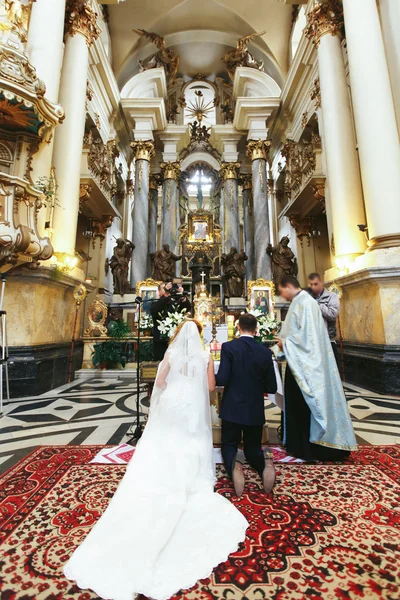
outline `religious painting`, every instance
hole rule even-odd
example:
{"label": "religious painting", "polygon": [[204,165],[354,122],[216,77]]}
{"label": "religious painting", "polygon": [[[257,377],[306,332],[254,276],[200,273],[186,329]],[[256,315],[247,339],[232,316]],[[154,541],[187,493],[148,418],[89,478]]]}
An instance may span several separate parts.
{"label": "religious painting", "polygon": [[257,310],[266,315],[274,315],[274,286],[272,282],[261,279],[248,282],[248,306],[249,310]]}
{"label": "religious painting", "polygon": [[141,311],[143,315],[150,315],[150,311],[152,303],[158,298],[158,288],[159,282],[155,281],[152,279],[146,279],[148,280],[138,282],[136,286],[136,294],[142,298]]}
{"label": "religious painting", "polygon": [[208,222],[206,221],[196,221],[193,225],[193,236],[195,240],[206,240],[208,236]]}

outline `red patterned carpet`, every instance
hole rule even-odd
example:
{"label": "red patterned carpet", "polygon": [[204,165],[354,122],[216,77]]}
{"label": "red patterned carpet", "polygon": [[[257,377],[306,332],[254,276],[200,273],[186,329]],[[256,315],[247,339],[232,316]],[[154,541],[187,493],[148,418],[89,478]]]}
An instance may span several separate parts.
{"label": "red patterned carpet", "polygon": [[[363,447],[345,464],[319,465],[278,464],[277,484],[273,498],[262,494],[256,477],[248,471],[249,482],[242,500],[233,499],[231,487],[221,467],[218,473],[218,492],[233,500],[251,523],[246,541],[236,554],[215,570],[211,578],[198,583],[191,591],[176,595],[176,599],[199,600],[292,600],[375,599],[400,600],[400,446]],[[125,470],[125,466],[88,464],[98,451],[98,446],[39,447],[0,479],[0,526],[2,546],[1,561],[1,600],[89,600],[97,598],[95,594],[81,591],[63,577],[61,567],[104,510]]]}

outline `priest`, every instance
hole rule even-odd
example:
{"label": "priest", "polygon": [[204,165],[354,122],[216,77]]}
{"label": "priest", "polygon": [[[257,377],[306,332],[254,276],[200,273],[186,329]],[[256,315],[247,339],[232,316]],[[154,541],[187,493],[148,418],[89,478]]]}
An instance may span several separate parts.
{"label": "priest", "polygon": [[307,460],[340,460],[349,455],[349,451],[358,449],[341,381],[327,331],[318,305],[308,292],[302,290],[296,278],[292,276],[286,276],[281,279],[279,286],[280,296],[292,302],[282,328],[281,337],[277,339],[277,349],[281,357],[285,357],[287,362],[284,390],[284,443],[289,454]]}

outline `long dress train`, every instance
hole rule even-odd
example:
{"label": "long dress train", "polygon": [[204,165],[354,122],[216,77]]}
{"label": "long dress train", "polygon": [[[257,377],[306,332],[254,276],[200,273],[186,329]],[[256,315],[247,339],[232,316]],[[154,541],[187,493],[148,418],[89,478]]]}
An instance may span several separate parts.
{"label": "long dress train", "polygon": [[148,423],[124,477],[105,512],[64,567],[65,575],[83,589],[90,588],[102,598],[116,600],[130,600],[138,593],[157,600],[165,600],[181,589],[189,589],[200,579],[208,577],[215,566],[226,560],[244,539],[248,522],[229,501],[213,491],[215,480],[207,375],[208,356],[202,348],[201,341],[194,323],[187,322],[170,348],[159,369],[151,402],[151,410]]}

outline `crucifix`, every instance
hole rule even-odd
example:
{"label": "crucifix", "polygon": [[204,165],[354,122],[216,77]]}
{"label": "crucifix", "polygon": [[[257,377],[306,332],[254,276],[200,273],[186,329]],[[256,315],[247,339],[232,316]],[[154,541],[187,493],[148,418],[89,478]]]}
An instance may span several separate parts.
{"label": "crucifix", "polygon": [[204,280],[206,276],[206,275],[203,270],[200,274],[200,276],[202,280],[202,285],[204,285]]}

